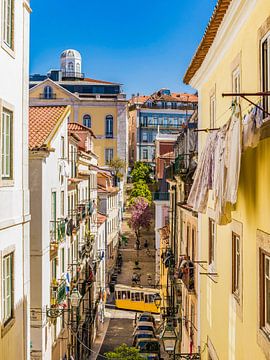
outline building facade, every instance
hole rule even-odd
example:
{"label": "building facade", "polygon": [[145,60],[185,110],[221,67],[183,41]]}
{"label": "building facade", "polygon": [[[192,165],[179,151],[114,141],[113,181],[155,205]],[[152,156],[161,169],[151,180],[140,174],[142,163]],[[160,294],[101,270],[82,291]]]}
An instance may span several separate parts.
{"label": "building facade", "polygon": [[37,74],[30,76],[30,104],[38,106],[51,105],[71,105],[71,110],[70,121],[81,124],[91,129],[94,133],[96,137],[94,140],[95,152],[98,156],[99,162],[99,166],[108,166],[112,159],[119,158],[123,160],[127,163],[128,157],[128,141],[127,104],[126,97],[121,88],[122,84],[88,78],[82,72],[82,61],[81,56],[78,51],[70,49],[63,52],[60,59],[61,65],[60,70],[52,70],[46,75],[39,75]]}
{"label": "building facade", "polygon": [[[204,264],[200,278],[201,299],[198,311],[200,339],[203,359],[270,359],[269,325],[270,298],[269,293],[269,249],[270,230],[268,216],[270,210],[267,198],[269,190],[269,170],[268,161],[270,148],[269,135],[269,122],[266,117],[269,112],[269,96],[261,96],[270,90],[269,68],[270,64],[270,5],[268,0],[252,1],[219,0],[215,9],[202,40],[184,77],[184,81],[198,90],[199,100],[199,119],[198,128],[203,129],[208,128],[212,129],[208,134],[202,130],[199,134],[199,169],[202,162],[214,149],[218,149],[217,139],[225,151],[219,151],[214,159],[215,170],[209,180],[214,179],[213,185],[203,187],[205,192],[200,199],[192,192],[200,189],[196,186],[192,190],[189,202],[193,209],[199,209],[198,224],[199,233],[198,242],[198,257]],[[229,156],[229,149],[233,149],[228,134],[234,134],[235,151]],[[253,115],[257,120],[253,127]],[[201,175],[207,180],[207,172]],[[209,165],[209,157],[205,164]]]}
{"label": "building facade", "polygon": [[47,315],[46,310],[55,306],[61,306],[66,299],[66,290],[65,275],[67,271],[67,260],[68,245],[66,239],[67,197],[67,183],[69,174],[61,171],[68,152],[68,140],[67,125],[70,107],[31,107],[29,111],[29,153],[30,201],[30,207],[32,212],[30,254],[31,282],[32,286],[31,293],[31,359],[59,359],[67,354],[68,341],[61,341],[62,337],[67,339],[67,326],[64,319],[50,319]]}
{"label": "building facade", "polygon": [[0,297],[1,301],[0,310],[1,333],[0,340],[0,359],[30,359],[30,321],[29,317],[30,301],[30,257],[29,253],[30,217],[28,171],[28,91],[29,55],[29,15],[31,11],[29,1],[23,0],[2,2],[0,10],[0,21],[1,25],[0,34],[0,114],[1,128],[0,151],[1,155],[0,170],[0,270],[1,275],[0,290]]}
{"label": "building facade", "polygon": [[162,134],[176,134],[182,127],[190,117],[197,105],[197,95],[172,93],[169,89],[162,89],[150,96],[133,96],[129,103],[129,162],[131,166],[136,161],[142,161],[147,163],[153,167],[155,166],[155,146],[154,142],[158,132]]}

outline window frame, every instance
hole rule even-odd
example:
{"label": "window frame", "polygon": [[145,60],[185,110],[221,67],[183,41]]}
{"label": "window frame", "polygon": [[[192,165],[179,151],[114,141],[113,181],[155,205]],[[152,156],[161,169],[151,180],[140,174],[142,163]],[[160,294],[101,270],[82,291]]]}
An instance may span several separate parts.
{"label": "window frame", "polygon": [[[240,235],[232,231],[232,292],[234,296],[238,302],[240,301],[241,281],[241,239]],[[237,241],[238,243],[238,250],[237,247]],[[237,261],[237,257],[238,259],[240,261]]]}
{"label": "window frame", "polygon": [[[1,10],[3,11],[0,11],[1,15],[2,28],[1,45],[4,50],[10,54],[13,58],[15,57],[14,48],[14,33],[15,25],[14,21],[15,1],[13,0],[4,0],[2,1]],[[5,26],[5,21],[4,16],[6,12],[5,9],[5,3],[7,3],[10,2],[10,31],[9,38],[8,40],[5,36],[6,31]]]}
{"label": "window frame", "polygon": [[[3,313],[2,312],[3,327],[7,326],[14,317],[14,252],[12,252],[5,254],[2,258],[2,275],[1,279],[2,291],[1,301],[2,305]],[[5,259],[8,259],[6,258],[10,258],[10,287],[10,313],[8,317],[5,316],[5,311],[6,309],[4,297],[5,297],[4,292],[5,294],[5,287],[6,287],[4,278],[5,270]]]}
{"label": "window frame", "polygon": [[[265,259],[266,257],[269,261],[269,273],[268,278],[269,276],[269,283],[270,281],[270,253],[261,248],[260,247],[259,251],[260,277],[259,281],[260,285],[260,328],[266,335],[269,341],[270,341],[270,320],[268,324],[267,322],[266,324],[266,310],[267,304],[266,306],[265,285]],[[270,308],[270,304],[269,302],[269,306]]]}
{"label": "window frame", "polygon": [[[148,157],[149,153],[147,148],[143,148],[142,151],[142,159],[144,160],[148,160]],[[146,153],[146,157],[145,155]]]}
{"label": "window frame", "polygon": [[210,117],[209,115],[210,121],[210,128],[214,128],[215,127],[216,119],[216,97],[215,93],[211,95],[209,100],[210,112]]}
{"label": "window frame", "polygon": [[[260,44],[260,51],[261,57],[260,55],[261,61],[260,60],[261,83],[261,88],[263,92],[268,91],[270,91],[270,31],[265,34],[265,36],[261,39]],[[267,72],[267,78],[266,80],[267,84],[265,84],[265,76],[264,71],[265,67],[264,60],[265,59],[264,54],[264,50],[263,46],[266,42],[267,48],[267,62],[266,66]],[[264,97],[263,100],[263,107],[266,111],[270,112],[270,97]]]}
{"label": "window frame", "polygon": [[106,115],[105,120],[105,137],[108,138],[113,138],[114,134],[114,119],[112,115],[110,114],[108,115]]}
{"label": "window frame", "polygon": [[[92,126],[92,119],[90,114],[84,114],[83,117],[83,126],[88,127],[86,128],[91,128]],[[84,123],[87,122],[88,124],[88,125]]]}
{"label": "window frame", "polygon": [[208,219],[208,263],[209,265],[213,265],[215,264],[215,260],[216,240],[216,223],[214,219],[210,217]]}
{"label": "window frame", "polygon": [[[0,151],[1,155],[1,181],[4,181],[2,182],[13,180],[13,133],[14,115],[13,111],[7,108],[8,107],[3,107],[1,113],[1,124],[0,131],[1,137],[0,141],[1,145]],[[9,116],[9,166],[9,170],[8,174],[5,169],[5,174],[3,174],[3,135],[4,133],[3,128],[4,118],[4,114]],[[7,119],[4,120],[7,121]]]}
{"label": "window frame", "polygon": [[[108,165],[109,165],[111,160],[113,160],[114,154],[114,149],[112,148],[106,148],[105,151],[105,157],[104,155],[105,159],[105,164]],[[107,160],[107,154],[110,153],[111,153],[111,156],[109,160],[109,156]]]}

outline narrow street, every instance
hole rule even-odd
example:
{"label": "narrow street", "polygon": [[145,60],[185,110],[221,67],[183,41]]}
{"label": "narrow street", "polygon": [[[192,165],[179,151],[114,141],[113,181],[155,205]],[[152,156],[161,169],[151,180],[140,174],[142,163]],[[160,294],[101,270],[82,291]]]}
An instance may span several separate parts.
{"label": "narrow street", "polygon": [[[122,270],[117,279],[117,284],[132,285],[132,275],[134,271],[135,261],[138,259],[141,270],[141,285],[144,286],[154,285],[155,269],[155,248],[154,225],[154,214],[150,229],[148,230],[143,230],[141,236],[141,248],[138,252],[135,248],[135,236],[132,230],[128,227],[128,222],[130,215],[128,211],[124,215],[124,220],[122,226],[123,235],[128,239],[127,244],[122,246],[120,250],[123,259]],[[120,345],[124,343],[131,347],[133,342],[132,334],[134,329],[133,325],[136,312],[124,310],[115,309],[113,304],[114,300],[113,293],[110,298],[111,306],[106,308],[104,324],[100,326],[95,343],[91,360],[102,360],[105,353],[113,350]],[[153,282],[149,283],[149,276],[151,276]],[[148,246],[144,247],[145,240],[147,240]],[[155,320],[159,321],[159,316],[157,315]]]}

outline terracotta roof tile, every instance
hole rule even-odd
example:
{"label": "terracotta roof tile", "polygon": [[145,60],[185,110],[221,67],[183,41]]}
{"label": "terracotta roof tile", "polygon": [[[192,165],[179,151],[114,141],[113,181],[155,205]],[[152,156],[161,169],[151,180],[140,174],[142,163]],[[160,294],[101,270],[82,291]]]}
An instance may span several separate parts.
{"label": "terracotta roof tile", "polygon": [[89,128],[81,124],[77,123],[68,123],[68,129],[69,131],[80,132],[84,132],[86,131],[91,133],[91,135],[95,137],[94,133],[93,133],[92,129]]}
{"label": "terracotta roof tile", "polygon": [[29,150],[37,150],[47,146],[47,140],[50,135],[56,126],[61,117],[62,117],[67,109],[67,106],[31,106],[29,109]]}
{"label": "terracotta roof tile", "polygon": [[191,80],[198,70],[202,64],[207,54],[215,39],[217,33],[225,15],[230,5],[232,0],[218,0],[212,15],[205,31],[204,35],[190,64],[184,76],[183,81],[185,84],[189,84]]}

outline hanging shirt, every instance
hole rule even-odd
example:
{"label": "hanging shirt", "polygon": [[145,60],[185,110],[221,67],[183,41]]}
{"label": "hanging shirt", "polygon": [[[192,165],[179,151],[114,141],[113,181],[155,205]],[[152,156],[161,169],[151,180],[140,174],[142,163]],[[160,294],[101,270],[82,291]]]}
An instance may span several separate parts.
{"label": "hanging shirt", "polygon": [[240,107],[241,106],[237,105],[231,119],[229,127],[227,132],[226,139],[225,150],[226,148],[225,159],[225,165],[227,169],[227,172],[225,188],[225,197],[224,201],[232,204],[236,204],[237,200],[237,195],[239,180],[241,163],[242,145],[242,123]]}
{"label": "hanging shirt", "polygon": [[193,183],[187,202],[187,204],[193,208],[193,210],[204,213],[206,212],[208,200],[208,195],[209,189],[212,189],[213,181],[213,155],[215,146],[216,138],[216,132],[212,132],[207,137],[205,146],[200,157],[196,171],[194,175],[194,179]]}

